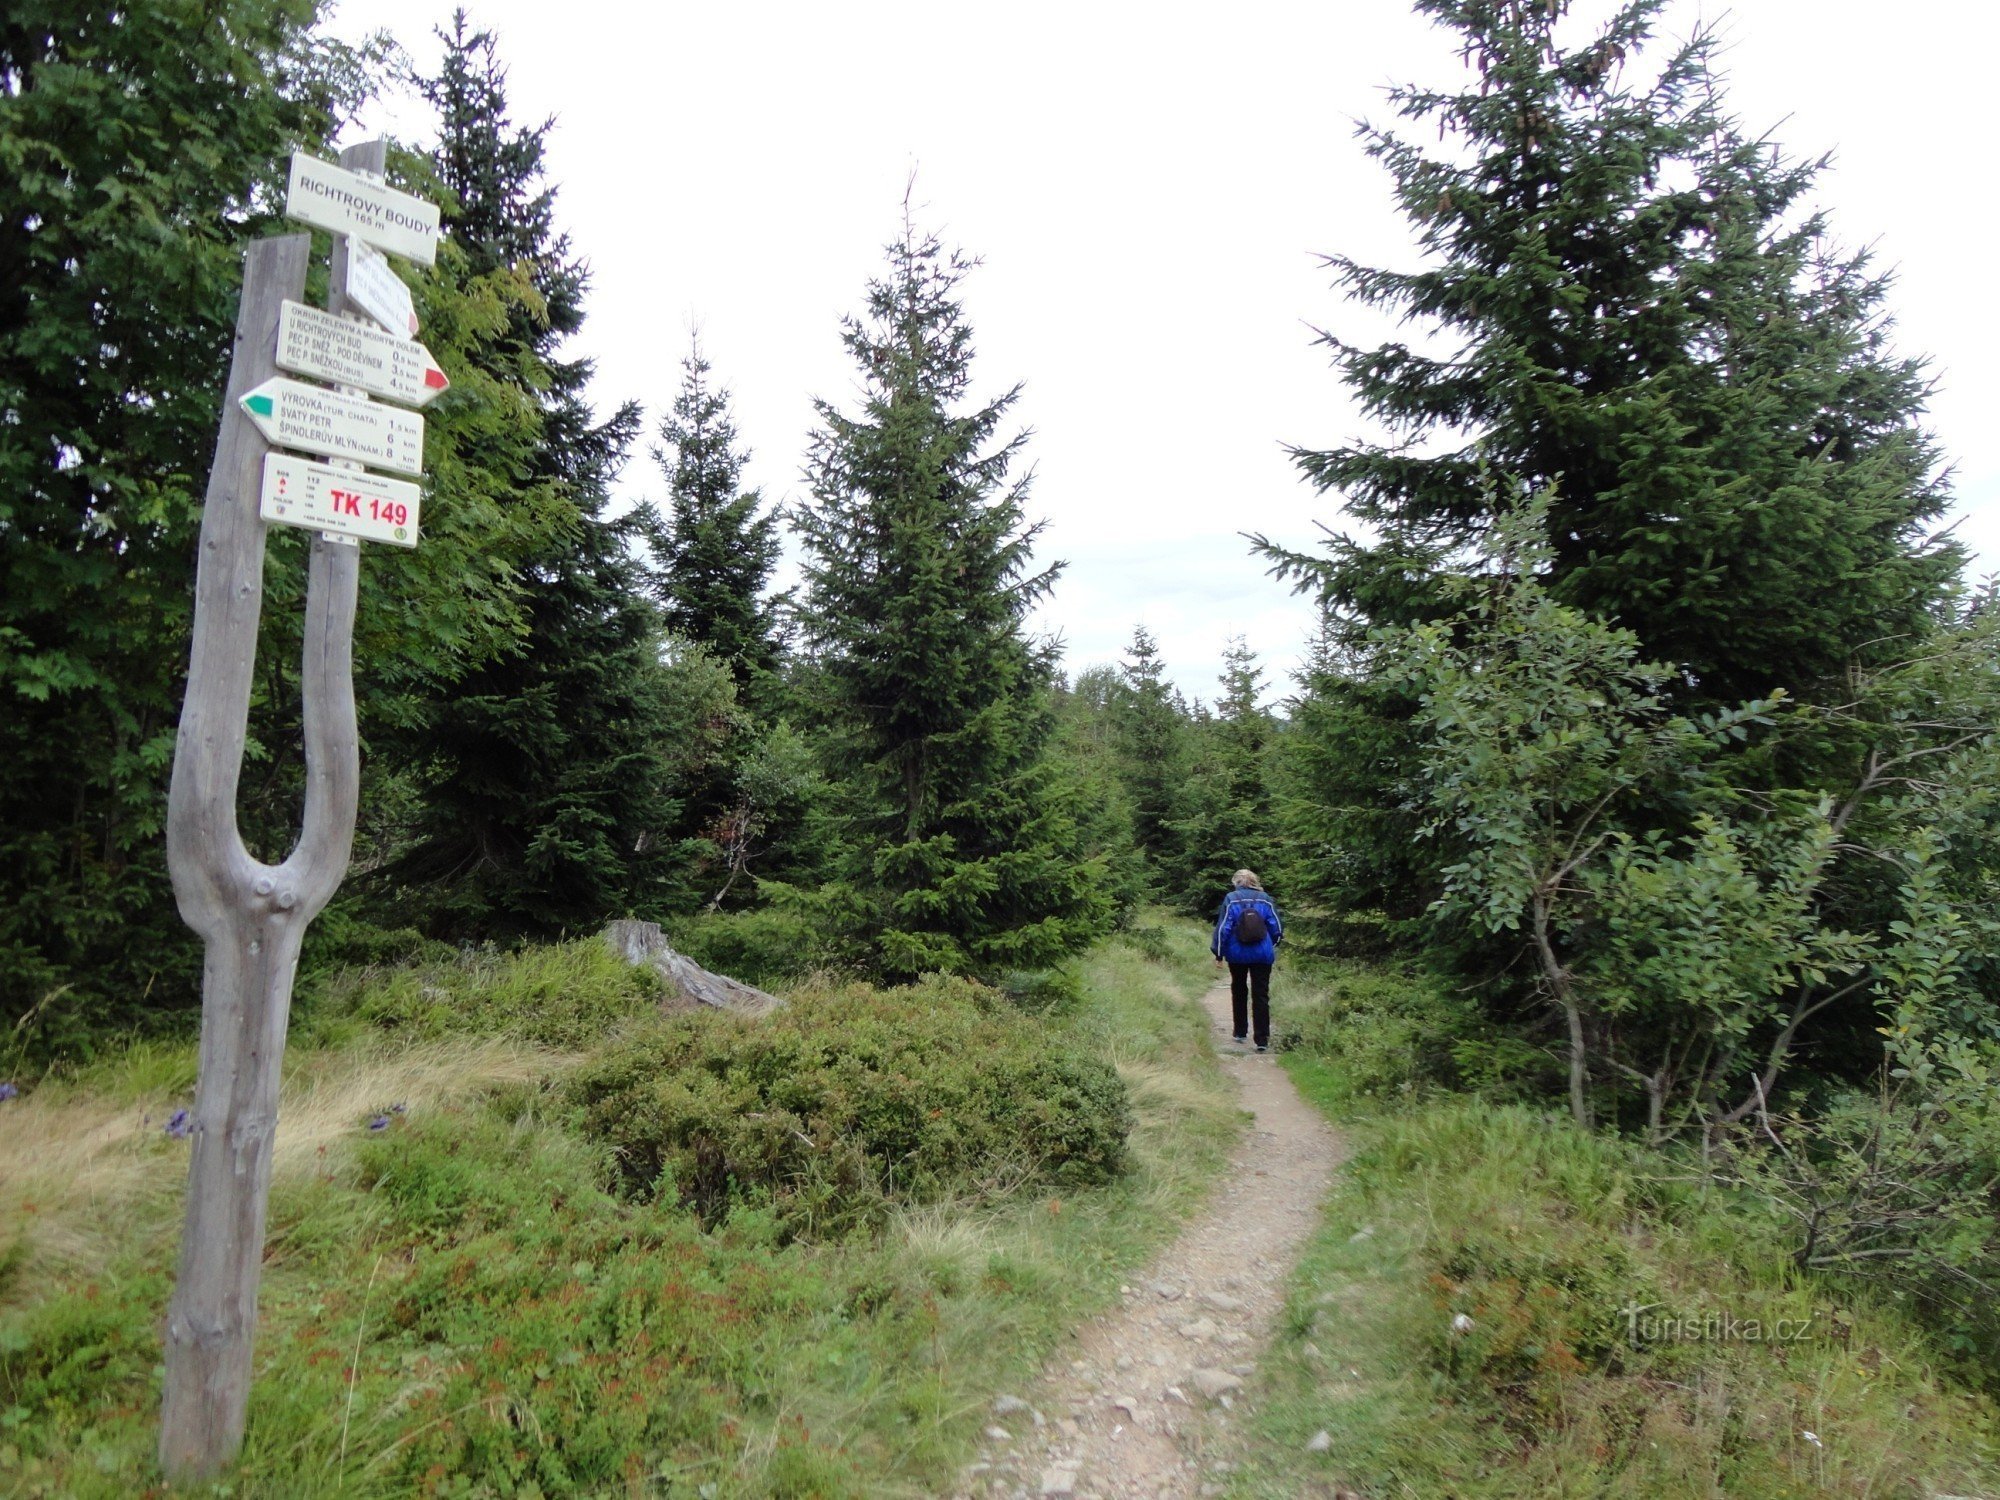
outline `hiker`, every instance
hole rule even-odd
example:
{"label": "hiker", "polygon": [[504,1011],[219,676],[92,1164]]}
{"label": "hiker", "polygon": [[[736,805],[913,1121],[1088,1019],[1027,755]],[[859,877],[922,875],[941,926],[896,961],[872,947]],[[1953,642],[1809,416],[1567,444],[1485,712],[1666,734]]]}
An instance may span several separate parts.
{"label": "hiker", "polygon": [[1278,944],[1284,932],[1277,910],[1252,871],[1239,868],[1232,877],[1232,888],[1222,904],[1210,947],[1219,965],[1226,963],[1230,973],[1233,1014],[1233,1041],[1240,1045],[1248,1039],[1254,1016],[1254,1042],[1257,1053],[1268,1052],[1270,1040],[1269,982]]}

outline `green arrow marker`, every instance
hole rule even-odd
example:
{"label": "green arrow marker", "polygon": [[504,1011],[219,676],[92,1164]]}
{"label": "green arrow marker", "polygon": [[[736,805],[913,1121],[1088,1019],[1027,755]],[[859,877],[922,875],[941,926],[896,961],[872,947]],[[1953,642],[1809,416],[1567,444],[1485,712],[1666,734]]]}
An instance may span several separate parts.
{"label": "green arrow marker", "polygon": [[244,408],[255,415],[271,419],[274,415],[275,408],[273,398],[266,394],[254,393],[241,398],[241,403]]}

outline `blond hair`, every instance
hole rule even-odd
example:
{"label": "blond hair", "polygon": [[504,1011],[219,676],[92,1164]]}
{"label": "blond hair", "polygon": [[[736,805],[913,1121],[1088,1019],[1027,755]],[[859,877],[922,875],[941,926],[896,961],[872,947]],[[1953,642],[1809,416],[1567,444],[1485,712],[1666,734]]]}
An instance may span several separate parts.
{"label": "blond hair", "polygon": [[1262,890],[1261,882],[1254,872],[1248,869],[1238,869],[1232,877],[1232,887],[1245,887]]}

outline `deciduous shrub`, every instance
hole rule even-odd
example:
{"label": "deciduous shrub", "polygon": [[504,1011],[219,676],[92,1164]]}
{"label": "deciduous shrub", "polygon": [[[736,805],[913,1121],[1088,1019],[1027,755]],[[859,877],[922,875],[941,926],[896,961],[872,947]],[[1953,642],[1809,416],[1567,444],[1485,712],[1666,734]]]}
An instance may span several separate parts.
{"label": "deciduous shrub", "polygon": [[875,1223],[891,1204],[995,1192],[1027,1179],[1078,1185],[1103,1181],[1122,1169],[1132,1114],[1117,1072],[1097,1057],[1050,1050],[1043,1028],[968,980],[932,979],[906,989],[879,991],[863,986],[797,995],[785,1011],[757,1020],[710,1014],[671,1016],[614,1045],[567,1085],[587,1134],[614,1148],[619,1188],[637,1197],[676,1197],[713,1225],[739,1204],[770,1204],[785,1235],[830,1236]]}

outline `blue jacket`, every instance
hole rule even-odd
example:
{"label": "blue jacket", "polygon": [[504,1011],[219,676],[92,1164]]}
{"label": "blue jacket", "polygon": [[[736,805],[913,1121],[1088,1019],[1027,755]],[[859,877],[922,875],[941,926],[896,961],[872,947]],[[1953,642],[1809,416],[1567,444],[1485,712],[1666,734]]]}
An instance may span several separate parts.
{"label": "blue jacket", "polygon": [[[1263,891],[1248,887],[1238,887],[1231,890],[1222,903],[1211,944],[1211,951],[1217,957],[1231,963],[1252,964],[1268,964],[1274,962],[1277,944],[1282,938],[1283,928],[1275,905]],[[1269,932],[1261,943],[1251,944],[1236,940],[1235,930],[1241,912],[1252,904],[1261,912]]]}

